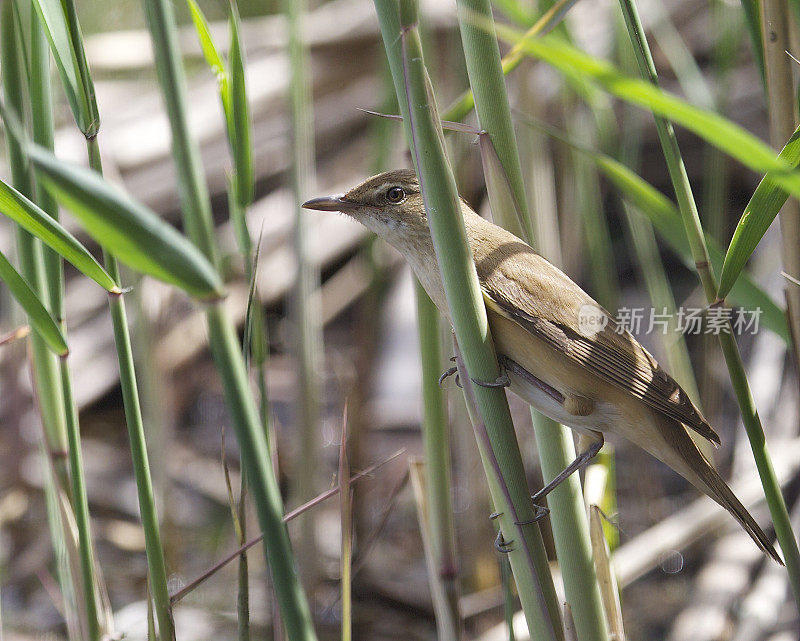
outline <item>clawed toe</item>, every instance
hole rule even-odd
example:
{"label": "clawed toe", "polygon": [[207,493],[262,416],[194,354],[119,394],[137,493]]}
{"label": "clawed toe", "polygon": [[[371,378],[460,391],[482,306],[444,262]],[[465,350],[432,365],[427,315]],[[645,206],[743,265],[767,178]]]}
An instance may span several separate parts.
{"label": "clawed toe", "polygon": [[[444,371],[441,375],[438,380],[438,384],[441,389],[445,380],[451,376],[455,374],[457,375],[458,369],[456,366],[453,366]],[[458,379],[456,382],[458,383]]]}
{"label": "clawed toe", "polygon": [[511,383],[509,377],[504,371],[495,381],[482,381],[471,377],[471,381],[475,384],[482,387],[489,388],[502,388],[509,387]]}
{"label": "clawed toe", "polygon": [[[527,525],[531,524],[536,523],[545,517],[550,513],[550,509],[548,507],[536,504],[534,500],[534,513],[533,517],[529,520],[517,523],[517,525]],[[535,500],[535,495],[531,498]]]}
{"label": "clawed toe", "polygon": [[[513,549],[513,540],[507,541],[504,538],[501,530],[498,532],[494,542],[494,547],[499,553],[506,554],[510,553]],[[502,516],[502,512],[495,512],[489,515],[489,520],[495,520],[501,516]]]}
{"label": "clawed toe", "polygon": [[513,540],[507,541],[504,538],[501,531],[499,531],[495,539],[494,546],[497,551],[503,554],[509,554],[513,549]]}

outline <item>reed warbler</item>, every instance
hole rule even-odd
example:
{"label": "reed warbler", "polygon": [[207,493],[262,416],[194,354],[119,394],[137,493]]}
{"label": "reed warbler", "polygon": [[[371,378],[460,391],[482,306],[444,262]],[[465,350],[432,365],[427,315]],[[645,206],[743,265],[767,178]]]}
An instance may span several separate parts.
{"label": "reed warbler", "polygon": [[[581,437],[576,460],[532,498],[539,499],[598,452],[605,432],[621,435],[656,457],[729,511],[766,555],[783,564],[770,540],[691,439],[688,428],[719,446],[720,439],[685,392],[628,331],[622,329],[606,311],[568,277],[516,236],[480,217],[462,199],[461,208],[499,361],[505,370],[510,389],[543,414],[577,431]],[[445,317],[450,315],[418,180],[411,170],[395,170],[372,177],[344,194],[312,199],[302,205],[309,209],[342,212],[358,221],[396,248],[407,260],[426,291]]]}

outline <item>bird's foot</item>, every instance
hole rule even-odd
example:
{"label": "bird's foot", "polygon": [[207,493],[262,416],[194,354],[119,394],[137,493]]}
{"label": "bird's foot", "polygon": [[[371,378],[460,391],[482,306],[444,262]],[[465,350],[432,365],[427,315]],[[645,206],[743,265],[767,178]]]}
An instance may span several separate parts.
{"label": "bird's foot", "polygon": [[499,530],[494,542],[494,546],[497,551],[502,554],[509,554],[514,548],[513,546],[514,540],[506,541],[503,536],[502,531]]}
{"label": "bird's foot", "polygon": [[[501,373],[499,377],[493,381],[483,381],[470,376],[470,380],[476,385],[487,388],[502,388],[509,387],[511,383],[505,368],[503,361],[500,361]],[[455,375],[456,385],[460,388],[464,387],[460,383],[457,366],[453,366],[444,371],[439,378],[438,383],[440,388],[448,377]],[[455,356],[449,360],[456,361]]]}
{"label": "bird's foot", "polygon": [[483,381],[470,377],[470,380],[475,384],[482,387],[489,388],[502,388],[509,387],[511,383],[509,377],[504,371],[498,378],[493,381]]}
{"label": "bird's foot", "polygon": [[509,387],[511,383],[506,369],[505,358],[499,356],[498,361],[500,368],[500,375],[493,381],[484,381],[471,377],[470,380],[476,385],[487,388],[502,388]]}
{"label": "bird's foot", "polygon": [[[451,376],[455,375],[455,381],[456,385],[460,388],[462,387],[459,376],[457,366],[452,366],[446,370],[442,373],[438,380],[438,384],[441,389],[445,380]],[[456,357],[451,357],[450,359],[451,363],[456,361]]]}
{"label": "bird's foot", "polygon": [[545,506],[537,504],[536,501],[537,496],[536,494],[531,497],[533,502],[534,512],[533,517],[529,520],[517,523],[519,525],[527,525],[531,524],[536,523],[547,516],[550,512],[549,508]]}
{"label": "bird's foot", "polygon": [[[514,541],[512,540],[506,541],[502,533],[502,530],[498,530],[498,532],[494,542],[494,546],[497,551],[502,554],[508,554],[514,549],[513,546]],[[490,515],[490,520],[494,520],[500,517],[503,514],[500,512],[495,512]]]}

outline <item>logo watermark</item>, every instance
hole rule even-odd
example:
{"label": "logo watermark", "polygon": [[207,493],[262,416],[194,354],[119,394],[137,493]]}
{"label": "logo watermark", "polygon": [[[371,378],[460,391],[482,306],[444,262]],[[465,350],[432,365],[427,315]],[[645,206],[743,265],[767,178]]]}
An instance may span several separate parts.
{"label": "logo watermark", "polygon": [[[637,307],[623,307],[618,310],[613,327],[615,332],[621,334],[627,331],[634,335],[660,333],[664,335],[674,332],[686,335],[753,334],[758,332],[762,308],[748,309],[712,306],[710,307],[680,307],[671,314],[665,306],[659,311],[653,308]],[[592,305],[582,305],[578,313],[578,324],[581,332],[585,334],[595,334],[605,329],[609,322],[609,316],[599,307]]]}
{"label": "logo watermark", "polygon": [[609,318],[605,311],[594,305],[589,304],[581,306],[578,315],[578,322],[580,331],[585,334],[593,335],[603,330],[609,322]]}

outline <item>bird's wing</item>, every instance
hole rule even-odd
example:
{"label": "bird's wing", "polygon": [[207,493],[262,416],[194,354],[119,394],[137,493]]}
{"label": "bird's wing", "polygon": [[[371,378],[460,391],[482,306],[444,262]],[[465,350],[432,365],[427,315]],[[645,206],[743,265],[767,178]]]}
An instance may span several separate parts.
{"label": "bird's wing", "polygon": [[[475,256],[486,303],[496,312],[514,321],[578,364],[610,383],[630,393],[653,408],[689,427],[716,444],[721,443],[719,438],[685,392],[642,346],[590,297],[565,275],[526,245],[513,248],[513,261],[507,252],[495,248],[491,255]],[[603,328],[584,328],[578,321],[581,310],[588,307],[604,314],[607,320]]]}

